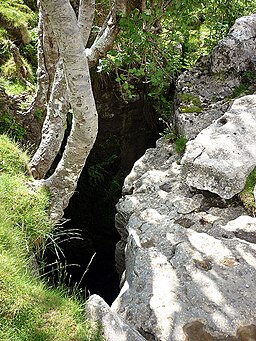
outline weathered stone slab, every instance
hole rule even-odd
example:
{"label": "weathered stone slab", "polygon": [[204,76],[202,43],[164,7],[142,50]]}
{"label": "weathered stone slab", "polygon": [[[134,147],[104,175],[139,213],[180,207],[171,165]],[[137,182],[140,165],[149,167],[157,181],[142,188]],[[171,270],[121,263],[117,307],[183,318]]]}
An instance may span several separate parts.
{"label": "weathered stone slab", "polygon": [[[120,294],[111,307],[128,322],[133,325],[148,340],[174,341],[197,340],[195,335],[202,335],[201,340],[243,340],[250,341],[256,338],[256,307],[255,295],[256,285],[255,281],[256,271],[256,244],[246,241],[241,233],[243,229],[242,220],[235,221],[220,227],[224,231],[241,232],[232,238],[217,238],[205,233],[197,232],[190,228],[185,228],[169,220],[168,216],[159,214],[157,210],[147,209],[142,212],[137,212],[131,217],[127,228],[129,233],[126,256],[126,281]],[[249,234],[252,228],[256,229],[256,218],[247,217],[245,224],[245,235]],[[242,328],[250,332],[248,338],[238,338]]]}
{"label": "weathered stone slab", "polygon": [[[193,68],[180,75],[177,82],[176,93],[174,123],[180,134],[184,134],[188,140],[194,139],[200,131],[206,128],[225,113],[232,103],[232,99],[237,91],[241,93],[243,88],[247,95],[255,92],[255,85],[253,85],[253,77],[255,77],[256,67],[256,45],[255,41],[256,33],[256,14],[237,19],[227,37],[220,41],[209,57],[205,57]],[[251,80],[243,78],[245,70]]]}
{"label": "weathered stone slab", "polygon": [[248,70],[251,66],[256,64],[256,46],[255,42],[256,32],[256,14],[248,16],[242,17],[236,20],[227,37],[219,42],[217,46],[213,51],[212,56],[212,63],[211,70],[216,73],[217,72],[226,72],[231,69],[238,71],[243,71]]}
{"label": "weathered stone slab", "polygon": [[256,95],[249,95],[236,100],[229,111],[207,128],[202,131],[195,139],[187,143],[186,151],[181,162],[184,167],[186,175],[186,181],[188,185],[202,190],[207,190],[220,196],[226,199],[232,198],[236,194],[240,192],[244,187],[247,177],[256,165]]}
{"label": "weathered stone slab", "polygon": [[108,305],[100,296],[96,295],[92,295],[87,302],[86,308],[88,317],[95,322],[99,322],[102,327],[104,335],[106,341],[145,341],[144,337],[142,337],[139,333],[126,323],[122,319],[122,318],[112,311]]}
{"label": "weathered stone slab", "polygon": [[[248,217],[242,207],[233,207],[226,204],[224,200],[214,195],[190,192],[182,179],[182,167],[177,164],[175,155],[170,156],[171,147],[161,139],[156,148],[148,151],[136,164],[130,176],[126,178],[126,188],[132,189],[132,193],[123,197],[117,205],[118,215],[127,217],[122,224],[127,240],[125,256],[125,281],[121,291],[111,308],[128,323],[134,326],[147,340],[176,341],[218,341],[222,340],[237,341],[250,341],[256,338],[256,298],[254,293],[256,289],[256,246],[255,242],[256,218]],[[152,172],[152,159],[154,159],[154,172]],[[122,226],[118,220],[120,230]]]}

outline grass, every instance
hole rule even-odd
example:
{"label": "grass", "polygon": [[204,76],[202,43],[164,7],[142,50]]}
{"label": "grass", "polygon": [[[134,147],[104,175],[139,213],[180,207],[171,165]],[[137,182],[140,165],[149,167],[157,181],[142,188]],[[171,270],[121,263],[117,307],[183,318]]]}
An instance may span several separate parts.
{"label": "grass", "polygon": [[176,139],[175,144],[175,148],[177,153],[181,155],[184,154],[186,148],[187,138],[183,135],[181,135]]}
{"label": "grass", "polygon": [[70,296],[63,287],[55,288],[50,288],[40,276],[35,260],[41,252],[45,240],[53,228],[48,218],[47,210],[49,205],[49,196],[46,191],[28,186],[30,179],[28,169],[28,156],[14,143],[6,135],[0,135],[0,265],[0,341],[41,341],[71,341],[97,341],[104,340],[97,326],[92,326],[86,319],[84,311],[85,303],[74,296]]}
{"label": "grass", "polygon": [[247,178],[245,186],[243,190],[239,195],[240,198],[244,206],[247,210],[248,212],[254,216],[256,215],[256,204],[253,192],[254,192],[254,188],[256,184],[256,167],[250,174]]}
{"label": "grass", "polygon": [[9,135],[16,138],[18,140],[22,140],[24,137],[26,133],[26,131],[24,127],[16,122],[13,116],[11,115],[7,112],[6,112],[2,114],[0,112],[0,134],[2,134],[8,132],[8,136]]}

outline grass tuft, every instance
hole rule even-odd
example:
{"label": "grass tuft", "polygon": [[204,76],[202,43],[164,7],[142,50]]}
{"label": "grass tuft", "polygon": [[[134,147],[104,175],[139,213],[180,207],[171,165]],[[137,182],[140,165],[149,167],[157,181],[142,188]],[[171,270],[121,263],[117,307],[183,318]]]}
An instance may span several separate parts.
{"label": "grass tuft", "polygon": [[77,297],[70,296],[64,288],[51,288],[41,279],[36,261],[36,256],[53,228],[48,217],[49,195],[45,190],[32,188],[28,185],[30,180],[28,172],[28,156],[21,150],[17,144],[12,142],[8,137],[3,135],[0,139],[0,265],[0,340],[7,341],[23,341],[27,340],[46,341],[67,341],[71,340],[82,341],[100,341],[104,339],[98,326],[92,326],[86,319],[84,311],[85,302],[80,301]]}
{"label": "grass tuft", "polygon": [[183,135],[180,136],[176,139],[175,144],[176,152],[181,155],[184,154],[186,148],[187,138]]}

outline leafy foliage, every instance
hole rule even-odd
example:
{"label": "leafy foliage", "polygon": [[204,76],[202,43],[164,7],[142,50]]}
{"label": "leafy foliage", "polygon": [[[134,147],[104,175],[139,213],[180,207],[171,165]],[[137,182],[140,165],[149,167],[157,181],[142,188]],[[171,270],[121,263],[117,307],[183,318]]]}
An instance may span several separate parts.
{"label": "leafy foliage", "polygon": [[114,163],[117,158],[117,156],[115,155],[111,155],[107,160],[100,162],[97,163],[88,167],[87,171],[89,176],[89,182],[92,187],[99,185],[100,183],[104,181],[105,175],[107,172],[105,168]]}
{"label": "leafy foliage", "polygon": [[142,13],[137,10],[132,11],[128,16],[122,18],[120,23],[121,29],[114,49],[108,53],[108,57],[100,61],[98,72],[115,72],[121,95],[125,101],[133,99],[141,89],[146,90],[158,114],[165,119],[170,116],[171,109],[170,84],[174,83],[180,72],[192,66],[200,57],[209,53],[218,40],[224,37],[230,27],[239,16],[253,13],[256,9],[256,3],[244,1],[235,1],[231,2],[226,0],[218,1],[211,0],[195,1],[170,1],[156,0],[147,2],[147,9]]}

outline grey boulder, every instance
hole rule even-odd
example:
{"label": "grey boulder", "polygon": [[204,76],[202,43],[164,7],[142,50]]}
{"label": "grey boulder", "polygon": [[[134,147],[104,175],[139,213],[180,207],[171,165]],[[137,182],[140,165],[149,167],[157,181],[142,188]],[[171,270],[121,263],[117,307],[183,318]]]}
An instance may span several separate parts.
{"label": "grey boulder", "polygon": [[87,315],[92,321],[97,322],[101,325],[103,330],[104,336],[106,341],[145,341],[145,339],[134,329],[129,325],[123,321],[123,319],[114,312],[111,309],[108,305],[100,296],[96,295],[92,295],[87,302],[86,309]]}
{"label": "grey boulder", "polygon": [[187,143],[186,151],[181,162],[184,167],[186,178],[186,183],[191,186],[201,190],[206,190],[217,194],[223,198],[230,199],[236,194],[243,190],[247,177],[256,165],[256,95],[248,95],[235,100],[230,110],[208,127],[201,132],[195,139]]}

